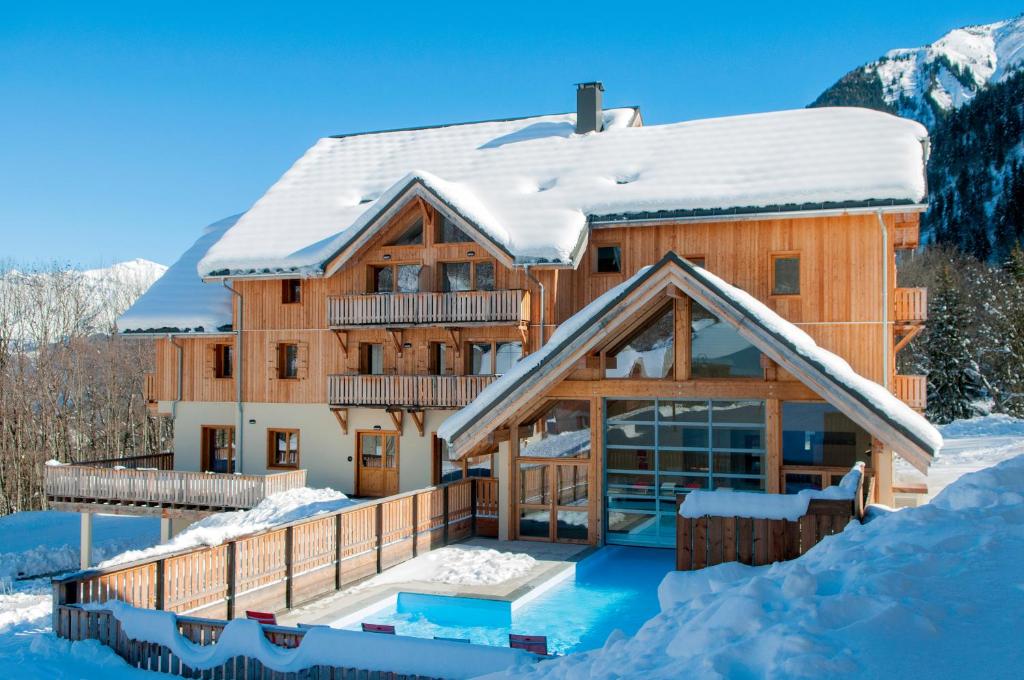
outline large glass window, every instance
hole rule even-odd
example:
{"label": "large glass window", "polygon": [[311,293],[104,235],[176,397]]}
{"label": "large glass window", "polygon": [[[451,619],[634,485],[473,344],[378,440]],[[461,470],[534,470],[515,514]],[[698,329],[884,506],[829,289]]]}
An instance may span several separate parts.
{"label": "large glass window", "polygon": [[475,264],[476,284],[476,289],[483,291],[493,291],[495,288],[495,274],[494,263],[490,262],[479,262]]}
{"label": "large glass window", "polygon": [[638,331],[615,349],[606,353],[606,363],[605,378],[665,378],[672,375],[674,363],[674,315],[671,303],[657,314]]}
{"label": "large glass window", "polygon": [[449,292],[467,291],[472,290],[471,269],[471,263],[467,262],[447,262],[442,264],[442,291]]}
{"label": "large glass window", "polygon": [[452,221],[449,218],[442,216],[438,237],[438,243],[461,243],[470,242],[473,240]]}
{"label": "large glass window", "polygon": [[501,375],[508,371],[522,355],[522,342],[474,342],[469,344],[469,351],[467,357],[466,373],[472,375]]}
{"label": "large glass window", "polygon": [[691,375],[695,378],[763,377],[760,352],[744,338],[739,333],[733,326],[719,319],[695,301],[691,301]]}
{"label": "large glass window", "polygon": [[608,521],[608,540],[612,542],[657,545],[674,545],[676,496],[694,489],[728,488],[740,491],[765,491],[765,402],[749,400],[630,400],[608,399],[605,403],[605,432],[606,506]]}
{"label": "large glass window", "polygon": [[872,442],[870,434],[830,404],[802,402],[784,402],[782,406],[782,439],[783,461],[785,465],[849,468],[858,462],[870,463]]}
{"label": "large glass window", "polygon": [[399,246],[418,245],[423,245],[423,218],[419,218],[402,233],[398,238],[393,241],[391,245]]}
{"label": "large glass window", "polygon": [[591,437],[590,432],[590,402],[585,400],[560,400],[550,405],[536,422],[534,436],[520,441],[519,457],[558,458],[589,458]]}

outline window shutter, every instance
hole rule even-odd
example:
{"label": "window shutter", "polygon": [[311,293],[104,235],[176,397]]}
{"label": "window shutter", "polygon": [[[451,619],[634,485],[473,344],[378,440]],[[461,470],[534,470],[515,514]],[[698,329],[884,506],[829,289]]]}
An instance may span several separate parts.
{"label": "window shutter", "polygon": [[297,377],[300,379],[307,379],[309,372],[309,359],[308,342],[297,342],[298,353],[298,357]]}
{"label": "window shutter", "polygon": [[278,346],[276,342],[268,341],[267,346],[267,359],[268,379],[271,380],[277,379],[278,375]]}
{"label": "window shutter", "polygon": [[204,350],[204,359],[203,376],[207,379],[213,379],[216,375],[216,357],[218,346],[217,344],[207,344]]}

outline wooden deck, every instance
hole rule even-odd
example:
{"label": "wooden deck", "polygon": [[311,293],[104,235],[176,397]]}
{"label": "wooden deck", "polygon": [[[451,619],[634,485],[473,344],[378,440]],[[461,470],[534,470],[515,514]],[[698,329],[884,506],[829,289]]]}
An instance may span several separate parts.
{"label": "wooden deck", "polygon": [[377,326],[394,327],[425,325],[457,326],[520,323],[530,319],[530,295],[525,290],[496,290],[491,291],[432,292],[381,294],[354,294],[327,297],[327,316],[329,327],[337,329],[348,329]]}
{"label": "wooden deck", "polygon": [[[80,512],[102,512],[112,514],[157,514],[167,516],[188,516],[228,510],[248,509],[256,506],[268,496],[286,490],[305,486],[307,471],[301,470],[265,475],[238,475],[154,469],[116,469],[88,463],[81,465],[47,466],[44,473],[44,487],[50,509]],[[102,461],[103,466],[112,461]]]}
{"label": "wooden deck", "polygon": [[360,406],[446,408],[459,408],[468,404],[488,385],[495,380],[496,376],[445,376],[423,375],[328,375],[328,403],[332,406]]}

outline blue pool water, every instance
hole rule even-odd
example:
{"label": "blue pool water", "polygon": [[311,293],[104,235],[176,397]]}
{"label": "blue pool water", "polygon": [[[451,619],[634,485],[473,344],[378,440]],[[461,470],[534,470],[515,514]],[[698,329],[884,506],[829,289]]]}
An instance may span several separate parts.
{"label": "blue pool water", "polygon": [[658,612],[657,587],[664,575],[674,567],[674,551],[661,549],[608,546],[578,563],[575,576],[559,584],[513,611],[510,602],[400,592],[395,606],[367,615],[365,622],[395,625],[397,634],[428,638],[437,637],[462,638],[480,644],[507,646],[509,633],[544,635],[548,637],[549,650],[562,654],[592,649],[602,646],[610,633],[616,628],[632,636],[644,622]]}

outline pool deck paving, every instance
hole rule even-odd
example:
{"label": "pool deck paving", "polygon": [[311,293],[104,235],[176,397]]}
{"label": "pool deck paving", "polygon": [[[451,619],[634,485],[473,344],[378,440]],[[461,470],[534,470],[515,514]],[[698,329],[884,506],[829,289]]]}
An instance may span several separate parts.
{"label": "pool deck paving", "polygon": [[279,624],[289,626],[299,624],[328,624],[351,617],[400,592],[407,592],[514,601],[563,578],[574,572],[576,563],[595,549],[588,545],[549,543],[530,541],[505,541],[483,538],[474,538],[448,547],[466,547],[491,549],[508,553],[526,553],[537,561],[527,573],[496,584],[468,585],[415,580],[375,583],[373,578],[346,590],[309,602],[278,616]]}

